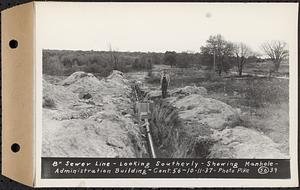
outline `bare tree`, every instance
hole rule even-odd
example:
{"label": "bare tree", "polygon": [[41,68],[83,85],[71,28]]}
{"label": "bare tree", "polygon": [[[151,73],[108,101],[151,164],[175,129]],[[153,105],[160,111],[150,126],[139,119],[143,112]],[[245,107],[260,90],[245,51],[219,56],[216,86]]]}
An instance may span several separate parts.
{"label": "bare tree", "polygon": [[118,70],[118,60],[117,53],[112,47],[110,43],[107,45],[109,46],[110,60],[110,64],[114,65],[113,66],[113,69],[116,70]]}
{"label": "bare tree", "polygon": [[270,69],[270,73],[275,72],[277,72],[279,69],[281,62],[288,57],[288,54],[287,43],[282,41],[274,41],[270,42],[267,42],[263,43],[261,47],[262,49],[267,55],[271,60],[274,65],[274,67],[271,71]]}
{"label": "bare tree", "polygon": [[239,76],[242,76],[242,72],[244,67],[244,65],[248,57],[251,56],[252,52],[252,50],[245,44],[241,42],[240,43],[236,43],[234,46],[234,53],[236,57],[238,72]]}

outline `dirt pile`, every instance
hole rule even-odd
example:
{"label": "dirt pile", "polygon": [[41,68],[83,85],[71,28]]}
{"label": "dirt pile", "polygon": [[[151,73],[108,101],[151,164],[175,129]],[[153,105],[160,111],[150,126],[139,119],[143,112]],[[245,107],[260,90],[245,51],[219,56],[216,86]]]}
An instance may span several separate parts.
{"label": "dirt pile", "polygon": [[43,85],[43,94],[46,99],[52,99],[55,105],[51,110],[48,106],[43,107],[43,146],[42,155],[48,157],[65,157],[74,156],[78,157],[82,156],[87,157],[146,157],[147,153],[144,142],[145,142],[137,125],[133,116],[133,104],[130,98],[131,89],[127,80],[123,77],[123,73],[115,71],[108,77],[100,81],[90,73],[76,72],[71,75],[57,85],[51,85],[44,80]]}
{"label": "dirt pile", "polygon": [[[174,89],[169,91],[168,96],[173,97],[178,97],[178,98],[187,96],[192,94],[196,94],[204,96],[207,95],[207,91],[206,89],[202,87],[192,86],[185,86],[184,88],[180,88]],[[161,98],[162,91],[160,90],[154,90],[144,89],[146,88],[142,89],[147,92],[146,98],[148,99],[155,100],[159,98]]]}
{"label": "dirt pile", "polygon": [[[278,150],[278,145],[265,135],[255,130],[239,126],[240,118],[237,110],[226,104],[220,101],[206,97],[206,90],[198,87],[187,87],[180,89],[176,89],[170,92],[170,97],[162,101],[155,101],[155,106],[152,115],[153,134],[160,157],[209,158],[285,158],[287,157]],[[147,96],[155,100],[158,97],[149,92]]]}
{"label": "dirt pile", "polygon": [[86,73],[81,71],[77,71],[79,72],[76,72],[71,75],[60,83],[61,85],[65,86],[70,85],[74,83],[79,81],[81,79],[91,81],[95,83],[99,82],[99,81],[94,75],[90,73]]}
{"label": "dirt pile", "polygon": [[[61,107],[65,104],[69,105],[76,104],[79,100],[76,94],[72,93],[62,86],[58,85],[54,85],[49,83],[45,80],[43,80],[43,105],[58,109],[64,109]],[[52,105],[49,105],[50,101]]]}
{"label": "dirt pile", "polygon": [[204,87],[190,86],[185,86],[185,87],[172,90],[170,93],[171,96],[181,97],[193,94],[196,94],[204,96],[207,95],[207,91]]}
{"label": "dirt pile", "polygon": [[253,129],[246,128],[241,126],[237,126],[233,128],[227,128],[221,131],[215,131],[211,137],[217,142],[210,148],[210,155],[207,157],[214,158],[258,158],[263,159],[274,158],[278,159],[287,158],[287,156],[282,153],[278,150],[279,145],[275,143],[268,137]]}
{"label": "dirt pile", "polygon": [[230,127],[237,123],[239,118],[236,111],[230,106],[220,101],[213,99],[204,97],[200,95],[196,94],[192,94],[179,99],[172,100],[172,102],[177,109],[178,107],[179,113],[179,117],[185,121],[196,122],[200,124],[205,125],[209,128],[216,129],[223,129],[226,127]]}

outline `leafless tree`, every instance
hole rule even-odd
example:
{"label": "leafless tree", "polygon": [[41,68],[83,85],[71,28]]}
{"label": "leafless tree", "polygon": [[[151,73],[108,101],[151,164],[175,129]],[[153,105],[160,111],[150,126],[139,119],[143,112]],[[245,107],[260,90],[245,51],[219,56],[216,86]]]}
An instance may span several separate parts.
{"label": "leafless tree", "polygon": [[110,64],[114,65],[113,66],[113,69],[116,70],[118,70],[118,58],[117,53],[112,47],[110,43],[107,45],[109,46],[110,60]]}
{"label": "leafless tree", "polygon": [[269,73],[276,72],[279,70],[279,69],[281,62],[288,57],[289,53],[288,54],[287,44],[286,42],[280,41],[274,41],[270,42],[267,42],[263,43],[261,47],[262,49],[267,55],[271,60],[274,65],[273,69],[269,71],[271,72]]}
{"label": "leafless tree", "polygon": [[236,57],[238,72],[239,76],[242,76],[242,72],[244,67],[244,65],[248,57],[251,56],[252,52],[252,51],[245,43],[239,42],[241,43],[236,43],[234,46],[234,53]]}

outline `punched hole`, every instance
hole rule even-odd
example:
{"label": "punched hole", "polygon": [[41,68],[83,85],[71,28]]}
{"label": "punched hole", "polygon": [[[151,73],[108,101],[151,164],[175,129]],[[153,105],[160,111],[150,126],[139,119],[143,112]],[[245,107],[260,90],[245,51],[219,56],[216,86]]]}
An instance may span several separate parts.
{"label": "punched hole", "polygon": [[16,143],[12,144],[11,148],[12,152],[17,153],[20,149],[20,145]]}
{"label": "punched hole", "polygon": [[9,43],[10,48],[14,49],[18,47],[18,41],[13,39],[14,40],[10,40]]}

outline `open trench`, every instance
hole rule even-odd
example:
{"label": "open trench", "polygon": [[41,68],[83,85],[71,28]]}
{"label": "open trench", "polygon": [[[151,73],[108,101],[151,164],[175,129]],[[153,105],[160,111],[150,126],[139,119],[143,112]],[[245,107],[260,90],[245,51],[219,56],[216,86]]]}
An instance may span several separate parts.
{"label": "open trench", "polygon": [[[196,130],[192,131],[186,129],[185,124],[186,124],[178,115],[178,109],[167,102],[163,100],[155,100],[154,107],[152,113],[151,122],[151,126],[153,137],[156,147],[157,154],[159,157],[170,158],[207,158],[209,154],[209,150],[212,145],[212,141],[208,138],[199,138],[203,134],[199,134]],[[207,133],[208,131],[204,132]]]}
{"label": "open trench", "polygon": [[139,101],[150,102],[150,108],[151,114],[149,117],[150,129],[156,155],[159,158],[252,158],[287,158],[287,155],[283,154],[278,147],[279,145],[266,135],[254,129],[243,126],[237,110],[225,103],[211,98],[207,95],[207,91],[203,87],[187,86],[183,88],[170,90],[168,98],[162,99],[160,90],[151,90],[146,87],[139,88],[139,86],[135,86],[133,89],[139,97]]}
{"label": "open trench", "polygon": [[[136,102],[146,102],[150,103],[150,110],[151,114],[149,118],[150,128],[150,132],[153,140],[154,148],[155,153],[157,158],[207,158],[210,152],[210,148],[213,144],[213,141],[209,138],[206,137],[202,135],[210,133],[205,126],[199,126],[199,124],[189,124],[188,123],[189,127],[188,131],[186,127],[186,122],[181,119],[178,114],[179,110],[170,103],[164,99],[157,98],[150,100],[146,99],[147,92],[143,91],[138,85],[133,84],[132,86],[133,94],[135,98]],[[151,149],[148,137],[146,145],[147,143],[148,156],[151,156]],[[145,129],[141,132],[146,135]],[[203,130],[199,130],[200,127]],[[199,133],[203,132],[203,134]]]}
{"label": "open trench", "polygon": [[278,148],[278,144],[274,143],[272,139],[254,129],[241,126],[239,120],[239,115],[235,109],[225,103],[209,97],[205,88],[194,86],[187,86],[169,91],[169,98],[161,99],[161,91],[131,80],[127,80],[120,71],[114,71],[109,77],[99,80],[90,73],[76,72],[58,84],[51,84],[44,79],[43,84],[43,143],[42,156],[47,157],[56,157],[61,156],[70,157],[74,156],[91,157],[128,157],[146,158],[151,157],[152,153],[149,144],[148,133],[142,125],[144,121],[140,121],[136,107],[137,103],[150,103],[150,109],[147,115],[150,125],[150,132],[155,154],[159,158],[286,158],[287,156],[282,154]]}

